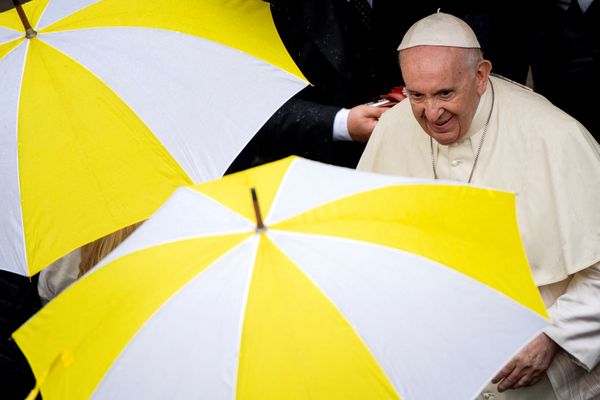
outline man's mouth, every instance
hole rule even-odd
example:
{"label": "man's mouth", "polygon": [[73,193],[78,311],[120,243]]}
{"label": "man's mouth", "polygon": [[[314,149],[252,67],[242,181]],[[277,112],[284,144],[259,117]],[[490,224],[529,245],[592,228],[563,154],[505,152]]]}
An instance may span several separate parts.
{"label": "man's mouth", "polygon": [[436,121],[434,124],[439,127],[441,127],[445,125],[452,117],[453,116],[450,116],[445,119]]}
{"label": "man's mouth", "polygon": [[453,117],[454,116],[449,116],[431,123],[430,124],[432,130],[439,133],[442,133],[449,129],[449,125]]}

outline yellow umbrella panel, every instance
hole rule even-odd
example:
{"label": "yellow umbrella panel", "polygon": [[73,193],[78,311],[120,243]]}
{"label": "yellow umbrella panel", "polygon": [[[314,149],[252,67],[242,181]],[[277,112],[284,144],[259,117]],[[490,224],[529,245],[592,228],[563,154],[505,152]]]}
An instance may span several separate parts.
{"label": "yellow umbrella panel", "polygon": [[[180,189],[137,231],[84,278],[60,295],[12,335],[30,362],[44,399],[115,398],[306,399],[472,399],[515,353],[546,326],[544,307],[531,276],[517,229],[513,194],[491,190],[357,172],[294,157],[192,187]],[[249,189],[255,188],[266,227],[258,229]]]}
{"label": "yellow umbrella panel", "polygon": [[187,0],[168,2],[163,0],[97,1],[32,0],[21,7],[36,34],[25,39],[23,25],[15,9],[0,14],[0,146],[0,186],[4,187],[0,201],[0,268],[30,276],[62,255],[90,241],[148,217],[179,186],[218,178],[272,113],[307,83],[284,48],[273,23],[267,3],[259,0]]}

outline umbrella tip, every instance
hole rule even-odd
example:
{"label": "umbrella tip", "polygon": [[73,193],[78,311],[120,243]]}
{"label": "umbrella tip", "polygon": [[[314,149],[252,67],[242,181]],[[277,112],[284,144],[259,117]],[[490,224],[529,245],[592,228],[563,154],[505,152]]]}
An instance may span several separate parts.
{"label": "umbrella tip", "polygon": [[38,32],[31,28],[27,28],[25,37],[28,39],[32,39],[36,37]]}
{"label": "umbrella tip", "polygon": [[257,226],[256,229],[257,233],[260,233],[266,230],[266,228],[263,222],[262,216],[258,199],[256,191],[254,187],[253,187],[249,190],[251,190],[251,194],[255,213]]}

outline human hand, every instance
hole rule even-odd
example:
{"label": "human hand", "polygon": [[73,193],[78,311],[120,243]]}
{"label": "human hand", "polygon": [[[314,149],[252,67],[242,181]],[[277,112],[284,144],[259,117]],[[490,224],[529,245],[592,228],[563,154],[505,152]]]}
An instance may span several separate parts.
{"label": "human hand", "polygon": [[523,349],[496,375],[492,381],[493,385],[499,382],[497,388],[499,392],[532,385],[538,382],[551,363],[559,346],[551,339],[546,334],[542,333],[535,338]]}
{"label": "human hand", "polygon": [[388,108],[382,107],[373,107],[363,104],[354,107],[350,110],[347,121],[348,131],[353,140],[359,142],[367,142],[374,128],[380,117]]}

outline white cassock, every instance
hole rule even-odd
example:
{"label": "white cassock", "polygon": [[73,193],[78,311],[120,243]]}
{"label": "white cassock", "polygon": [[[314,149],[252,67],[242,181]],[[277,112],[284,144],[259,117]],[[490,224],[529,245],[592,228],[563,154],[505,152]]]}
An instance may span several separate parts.
{"label": "white cassock", "polygon": [[[582,125],[542,97],[525,88],[499,77],[492,76],[485,92],[481,99],[470,130],[459,142],[447,146],[432,142],[413,116],[409,101],[404,101],[385,113],[379,122],[358,165],[357,169],[397,175],[432,178],[434,165],[438,178],[467,182],[481,142],[481,148],[472,179],[473,184],[517,193],[517,211],[518,223],[533,275],[548,309],[553,323],[545,332],[562,347],[547,372],[548,378],[531,388],[507,392],[507,398],[547,399],[538,393],[553,389],[557,399],[600,399],[600,252],[600,147]],[[482,143],[484,125],[489,115],[490,121]]]}

